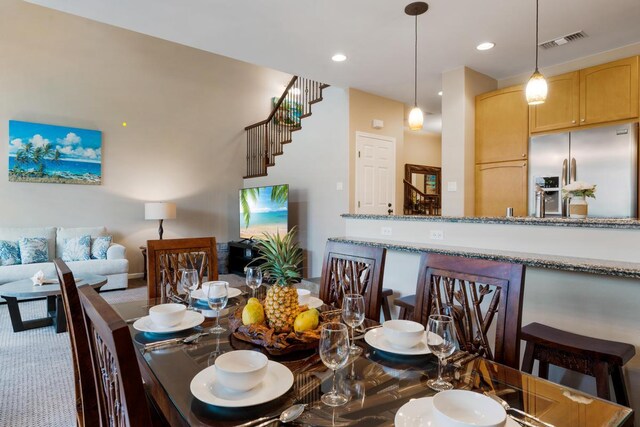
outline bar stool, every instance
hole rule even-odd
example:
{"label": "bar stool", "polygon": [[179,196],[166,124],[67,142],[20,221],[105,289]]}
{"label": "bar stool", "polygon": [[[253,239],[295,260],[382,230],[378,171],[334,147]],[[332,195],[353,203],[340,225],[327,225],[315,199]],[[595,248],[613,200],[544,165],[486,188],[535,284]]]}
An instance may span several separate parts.
{"label": "bar stool", "polygon": [[539,360],[539,377],[548,379],[548,369],[550,364],[595,377],[597,389],[597,396],[604,399],[611,400],[609,385],[609,375],[611,375],[617,403],[629,407],[629,402],[625,384],[622,366],[635,355],[635,347],[629,344],[599,339],[576,334],[557,329],[538,323],[532,323],[521,328],[521,339],[527,342],[522,365],[522,371],[532,374],[534,358]]}
{"label": "bar stool", "polygon": [[390,306],[389,297],[393,295],[393,290],[389,288],[384,288],[383,287],[381,297],[382,295],[382,309],[383,317],[385,321],[390,320],[392,319],[390,310]]}
{"label": "bar stool", "polygon": [[416,294],[411,294],[413,295],[408,295],[394,300],[394,305],[398,306],[400,310],[399,313],[398,318],[404,320],[413,320],[415,306],[415,302]]}

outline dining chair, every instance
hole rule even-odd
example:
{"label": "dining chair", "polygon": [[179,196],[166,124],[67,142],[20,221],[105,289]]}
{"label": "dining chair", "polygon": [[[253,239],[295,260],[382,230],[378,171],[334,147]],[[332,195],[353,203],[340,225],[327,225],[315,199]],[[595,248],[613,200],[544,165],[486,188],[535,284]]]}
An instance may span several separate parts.
{"label": "dining chair", "polygon": [[197,269],[200,282],[207,280],[218,280],[218,263],[215,237],[203,237],[199,238],[168,239],[164,240],[147,240],[147,272],[148,298],[154,298],[163,296],[166,290],[161,282],[163,271],[166,281],[165,286],[170,286],[173,292],[177,293],[177,284],[179,280],[179,270],[185,268]]}
{"label": "dining chair", "polygon": [[[517,369],[519,368],[520,338],[524,284],[525,266],[520,264],[429,253],[424,253],[421,257],[416,291],[414,320],[427,326],[429,315],[436,314],[453,314],[456,334],[460,349],[473,353]],[[492,346],[490,340],[490,330],[495,323],[495,338]]]}
{"label": "dining chair", "polygon": [[363,295],[365,300],[365,318],[379,321],[382,302],[382,288],[386,255],[386,248],[374,247],[330,241],[326,243],[321,279],[319,297],[327,304],[341,307],[344,293],[355,293]]}
{"label": "dining chair", "polygon": [[114,426],[145,427],[157,424],[151,417],[150,408],[146,397],[139,366],[128,325],[104,299],[91,286],[82,286],[78,288],[79,297],[91,352],[92,371],[97,390],[98,402],[100,410],[100,426]]}
{"label": "dining chair", "polygon": [[76,416],[79,427],[99,426],[99,411],[96,384],[92,374],[93,368],[91,358],[91,353],[80,303],[78,291],[73,274],[67,265],[60,259],[55,259],[54,262],[60,286],[71,346],[75,388],[76,404]]}

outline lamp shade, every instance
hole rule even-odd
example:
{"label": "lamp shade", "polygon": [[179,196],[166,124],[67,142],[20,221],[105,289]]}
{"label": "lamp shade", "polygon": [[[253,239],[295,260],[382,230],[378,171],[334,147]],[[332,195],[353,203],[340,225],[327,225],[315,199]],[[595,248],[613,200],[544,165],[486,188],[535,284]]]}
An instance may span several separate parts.
{"label": "lamp shade", "polygon": [[176,207],[175,203],[167,202],[152,202],[148,203],[145,203],[145,220],[153,220],[176,219]]}
{"label": "lamp shade", "polygon": [[538,105],[544,103],[546,99],[548,91],[548,86],[546,81],[543,75],[536,69],[526,86],[525,92],[527,101],[529,105]]}
{"label": "lamp shade", "polygon": [[424,117],[423,113],[419,107],[415,106],[410,112],[408,119],[408,123],[410,130],[414,131],[421,130],[423,126]]}

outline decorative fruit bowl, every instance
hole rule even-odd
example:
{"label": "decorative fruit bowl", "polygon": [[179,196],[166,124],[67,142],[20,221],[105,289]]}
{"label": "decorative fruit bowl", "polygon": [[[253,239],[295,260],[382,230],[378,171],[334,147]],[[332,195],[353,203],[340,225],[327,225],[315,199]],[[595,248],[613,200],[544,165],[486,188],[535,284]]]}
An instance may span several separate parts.
{"label": "decorative fruit bowl", "polygon": [[264,347],[268,353],[275,356],[287,354],[297,351],[307,350],[317,348],[319,341],[322,324],[333,321],[339,321],[339,318],[335,317],[331,318],[320,313],[319,322],[317,328],[300,332],[286,332],[276,333],[274,329],[270,328],[264,324],[258,324],[244,325],[242,321],[242,307],[238,307],[235,311],[229,318],[229,323],[233,336],[240,340]]}

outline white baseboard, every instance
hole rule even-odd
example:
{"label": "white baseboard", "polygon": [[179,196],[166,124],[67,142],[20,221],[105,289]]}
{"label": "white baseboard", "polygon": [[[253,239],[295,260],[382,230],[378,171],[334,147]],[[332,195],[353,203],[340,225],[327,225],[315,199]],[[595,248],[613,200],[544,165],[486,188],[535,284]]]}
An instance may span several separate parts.
{"label": "white baseboard", "polygon": [[128,275],[128,279],[132,279],[143,278],[144,276],[144,274],[142,273],[129,273]]}

